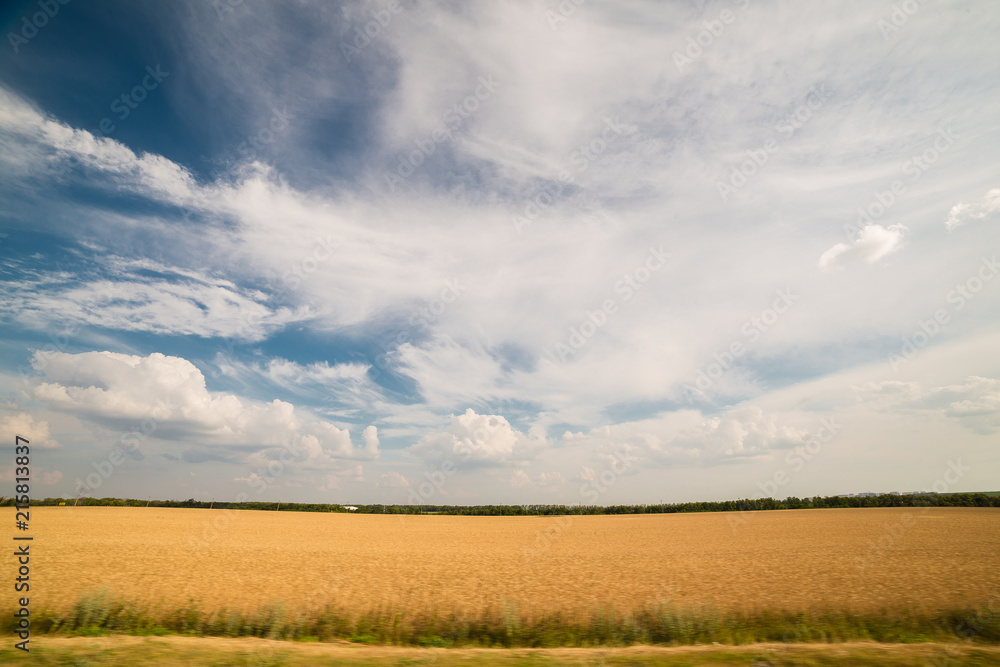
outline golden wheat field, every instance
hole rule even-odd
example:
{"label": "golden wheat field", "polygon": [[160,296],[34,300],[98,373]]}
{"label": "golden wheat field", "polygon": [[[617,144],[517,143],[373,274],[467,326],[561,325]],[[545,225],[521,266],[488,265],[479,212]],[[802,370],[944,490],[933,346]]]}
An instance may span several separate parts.
{"label": "golden wheat field", "polygon": [[251,609],[278,601],[303,612],[331,603],[360,612],[372,609],[471,611],[514,605],[522,615],[543,612],[589,613],[601,607],[627,611],[649,604],[671,604],[696,610],[709,604],[718,610],[852,610],[905,609],[927,611],[983,605],[1000,589],[1000,510],[983,508],[797,510],[754,513],[734,529],[732,513],[562,517],[452,517],[105,507],[44,507],[32,509],[31,601],[34,609],[66,610],[80,595],[103,587],[130,599],[181,607],[194,598],[202,609]]}

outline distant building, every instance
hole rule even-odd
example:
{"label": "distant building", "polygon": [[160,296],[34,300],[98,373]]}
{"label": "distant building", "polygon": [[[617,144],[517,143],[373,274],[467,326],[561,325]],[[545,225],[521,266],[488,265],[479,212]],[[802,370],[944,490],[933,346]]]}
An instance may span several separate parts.
{"label": "distant building", "polygon": [[859,497],[876,497],[882,495],[907,495],[919,493],[920,492],[905,492],[902,494],[899,492],[863,492],[859,493],[840,494],[834,497],[846,497],[850,498]]}

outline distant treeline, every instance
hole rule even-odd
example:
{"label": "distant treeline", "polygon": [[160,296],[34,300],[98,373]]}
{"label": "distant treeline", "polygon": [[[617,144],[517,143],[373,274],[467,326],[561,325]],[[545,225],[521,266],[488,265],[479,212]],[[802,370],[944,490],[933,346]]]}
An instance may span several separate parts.
{"label": "distant treeline", "polygon": [[[1000,493],[965,493],[943,494],[929,493],[909,495],[884,494],[860,497],[818,497],[806,498],[790,497],[780,500],[771,498],[749,499],[715,502],[695,502],[671,504],[598,506],[594,505],[481,505],[462,506],[450,505],[357,505],[265,502],[261,501],[235,502],[183,500],[148,500],[105,498],[48,498],[30,501],[33,506],[73,505],[82,506],[111,506],[232,509],[282,511],[355,513],[360,514],[429,514],[492,516],[644,514],[704,512],[727,512],[804,509],[882,507],[1000,507]],[[0,506],[10,506],[15,503],[13,498],[0,498]]]}

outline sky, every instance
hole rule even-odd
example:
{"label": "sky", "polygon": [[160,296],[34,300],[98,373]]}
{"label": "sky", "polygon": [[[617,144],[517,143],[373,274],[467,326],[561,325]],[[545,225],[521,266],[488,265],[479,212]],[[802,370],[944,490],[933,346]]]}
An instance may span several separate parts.
{"label": "sky", "polygon": [[1000,490],[1000,95],[1000,6],[968,0],[812,3],[784,1],[652,2],[372,0],[361,2],[231,0],[156,2],[34,0],[4,4],[0,56],[0,451],[0,475],[13,484],[15,436],[31,440],[32,496],[430,504],[618,504],[900,491]]}

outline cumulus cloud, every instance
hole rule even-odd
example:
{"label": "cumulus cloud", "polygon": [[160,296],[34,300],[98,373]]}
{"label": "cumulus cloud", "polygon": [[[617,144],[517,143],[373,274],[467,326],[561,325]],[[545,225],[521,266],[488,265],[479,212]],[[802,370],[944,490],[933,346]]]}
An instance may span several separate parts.
{"label": "cumulus cloud", "polygon": [[[695,410],[684,410],[668,413],[649,419],[599,427],[584,433],[567,432],[563,437],[567,445],[589,447],[611,463],[611,452],[623,452],[641,457],[645,460],[661,463],[678,462],[700,462],[709,464],[728,459],[753,457],[774,449],[790,447],[804,443],[808,431],[779,423],[777,417],[755,406],[742,406],[730,410],[719,416],[706,416]],[[585,468],[584,475],[594,472]]]}
{"label": "cumulus cloud", "polygon": [[[47,486],[52,486],[57,484],[62,480],[64,476],[62,472],[58,470],[47,470],[35,464],[32,464],[32,477],[37,483],[38,481]],[[0,468],[0,482],[6,484],[14,485],[16,477],[20,476],[16,472],[19,466],[14,464]]]}
{"label": "cumulus cloud", "polygon": [[893,408],[910,403],[919,398],[923,392],[919,382],[894,380],[884,380],[886,381],[871,382],[858,386],[852,386],[851,390],[858,400],[863,402],[869,408],[881,410]]}
{"label": "cumulus cloud", "polygon": [[470,407],[463,415],[451,415],[451,424],[446,431],[424,436],[408,450],[414,455],[427,460],[456,459],[467,464],[475,464],[491,466],[512,465],[531,460],[547,446],[547,441],[540,429],[525,434],[514,429],[504,417],[497,415],[479,415]]}
{"label": "cumulus cloud", "polygon": [[1000,188],[995,188],[988,191],[981,201],[970,203],[959,202],[950,209],[948,219],[944,222],[947,230],[953,230],[958,227],[965,224],[970,220],[981,220],[1000,209]]}
{"label": "cumulus cloud", "polygon": [[253,486],[262,484],[266,484],[266,480],[260,475],[256,473],[250,473],[249,475],[240,477],[234,477],[232,481],[244,483]]}
{"label": "cumulus cloud", "polygon": [[394,470],[381,474],[379,480],[376,484],[377,487],[386,488],[402,488],[409,487],[410,485],[409,481],[402,475]]}
{"label": "cumulus cloud", "polygon": [[543,488],[556,487],[564,483],[565,480],[560,472],[540,472],[534,480],[527,470],[518,469],[508,474],[503,474],[499,476],[502,483],[510,487],[520,489],[529,487],[538,488]]}
{"label": "cumulus cloud", "polygon": [[966,427],[977,432],[987,434],[1000,430],[1000,379],[976,376],[968,376],[962,382],[928,388],[920,382],[883,381],[854,388],[856,395],[867,404],[883,411],[892,411],[913,414],[937,414],[957,421]]}
{"label": "cumulus cloud", "polygon": [[[59,352],[35,355],[35,364],[45,377],[34,388],[34,397],[57,409],[72,413],[89,420],[124,428],[141,425],[143,433],[165,440],[184,440],[191,438],[205,446],[253,449],[264,464],[273,460],[274,449],[293,445],[305,455],[305,465],[327,466],[341,459],[376,459],[379,455],[379,440],[375,426],[365,428],[362,447],[354,447],[348,430],[325,421],[311,421],[298,415],[293,404],[276,399],[268,403],[248,402],[232,394],[208,391],[202,372],[187,359],[156,353],[143,357],[105,351],[73,354]],[[213,457],[203,449],[192,455],[199,461]]]}
{"label": "cumulus cloud", "polygon": [[885,228],[880,225],[868,225],[862,228],[853,242],[836,244],[821,255],[818,265],[821,269],[828,269],[857,261],[863,261],[870,264],[893,252],[899,248],[907,231],[905,226],[896,224]]}
{"label": "cumulus cloud", "polygon": [[48,485],[54,485],[61,481],[63,477],[63,472],[56,470],[54,471],[44,471],[42,474],[42,480],[43,484]]}
{"label": "cumulus cloud", "polygon": [[349,467],[323,475],[320,482],[314,485],[321,491],[330,491],[341,488],[340,485],[341,480],[345,480],[356,483],[365,481],[364,466],[358,465]]}
{"label": "cumulus cloud", "polygon": [[555,472],[551,473],[547,472],[541,472],[538,477],[537,484],[542,487],[557,486],[563,484],[565,480],[560,472]]}
{"label": "cumulus cloud", "polygon": [[61,449],[62,445],[51,436],[49,422],[42,420],[37,420],[31,415],[25,412],[20,412],[15,415],[6,415],[0,419],[0,448],[14,448],[17,435],[27,439],[32,447],[38,449]]}
{"label": "cumulus cloud", "polygon": [[1000,429],[1000,380],[993,378],[974,377],[967,378],[962,384],[939,387],[931,391],[931,399],[945,403],[944,412],[945,416],[958,420],[968,427],[982,433],[991,433]]}
{"label": "cumulus cloud", "polygon": [[527,473],[523,470],[518,469],[506,479],[506,483],[511,487],[518,488],[530,485],[532,482]]}
{"label": "cumulus cloud", "polygon": [[325,460],[334,459],[352,459],[373,460],[379,457],[379,441],[376,427],[372,425],[366,427],[363,433],[364,447],[355,447],[352,442],[350,432],[346,429],[341,429],[327,422],[312,422],[302,426],[301,431],[306,434],[301,437],[301,442],[310,454],[308,461],[312,463],[318,463]]}

